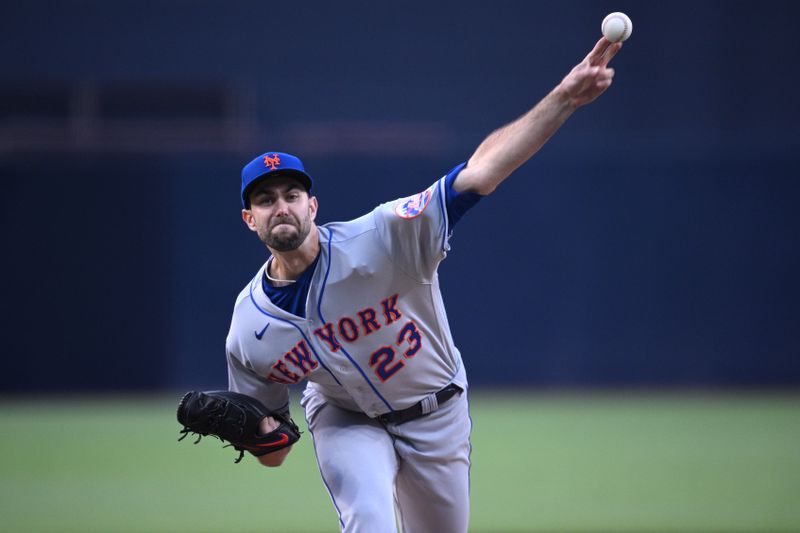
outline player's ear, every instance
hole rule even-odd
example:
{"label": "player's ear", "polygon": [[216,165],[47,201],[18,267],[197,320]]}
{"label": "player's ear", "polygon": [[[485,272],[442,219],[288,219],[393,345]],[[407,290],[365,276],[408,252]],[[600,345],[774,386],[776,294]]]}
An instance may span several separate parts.
{"label": "player's ear", "polygon": [[242,218],[244,222],[248,227],[252,231],[257,231],[257,227],[256,227],[253,215],[251,210],[247,209],[242,209]]}
{"label": "player's ear", "polygon": [[313,222],[315,220],[318,208],[317,198],[315,196],[311,196],[309,199],[309,207],[310,217]]}

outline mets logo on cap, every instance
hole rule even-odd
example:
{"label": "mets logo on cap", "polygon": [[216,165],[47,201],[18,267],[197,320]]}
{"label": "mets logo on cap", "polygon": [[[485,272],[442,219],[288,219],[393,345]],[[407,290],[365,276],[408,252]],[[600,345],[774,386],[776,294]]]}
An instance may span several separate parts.
{"label": "mets logo on cap", "polygon": [[415,218],[423,212],[428,204],[432,195],[431,188],[415,195],[399,200],[394,210],[396,215],[401,218],[408,219]]}
{"label": "mets logo on cap", "polygon": [[264,165],[272,171],[279,167],[281,163],[279,154],[273,153],[264,155],[263,159]]}

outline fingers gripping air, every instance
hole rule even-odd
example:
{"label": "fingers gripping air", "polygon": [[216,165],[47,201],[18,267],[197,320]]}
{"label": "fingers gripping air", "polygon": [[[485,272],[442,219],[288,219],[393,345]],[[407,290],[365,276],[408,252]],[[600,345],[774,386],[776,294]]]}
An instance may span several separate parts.
{"label": "fingers gripping air", "polygon": [[[235,462],[239,464],[245,451],[260,456],[286,448],[299,440],[300,432],[297,426],[290,417],[269,410],[259,401],[249,396],[229,391],[212,391],[202,392],[192,391],[185,394],[178,404],[177,419],[184,427],[181,431],[182,436],[178,440],[182,440],[190,433],[198,434],[196,444],[205,436],[212,435],[241,452]],[[268,434],[259,434],[259,423],[267,416],[274,418],[280,425]]]}

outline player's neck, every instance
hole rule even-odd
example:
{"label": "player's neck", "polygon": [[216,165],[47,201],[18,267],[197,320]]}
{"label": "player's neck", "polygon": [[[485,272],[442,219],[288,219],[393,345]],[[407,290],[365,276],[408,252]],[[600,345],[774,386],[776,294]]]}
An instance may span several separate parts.
{"label": "player's neck", "polygon": [[296,280],[315,260],[320,250],[319,233],[316,225],[313,225],[311,230],[301,246],[294,250],[282,252],[271,249],[273,258],[269,265],[268,277],[280,280]]}

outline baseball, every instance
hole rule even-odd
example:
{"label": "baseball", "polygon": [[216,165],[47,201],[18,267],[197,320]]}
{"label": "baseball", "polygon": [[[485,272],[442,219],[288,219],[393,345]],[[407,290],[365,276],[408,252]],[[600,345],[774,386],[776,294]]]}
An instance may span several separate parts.
{"label": "baseball", "polygon": [[601,27],[602,33],[610,42],[621,42],[627,40],[630,36],[632,32],[632,22],[628,16],[621,12],[614,12],[606,16],[603,21]]}

